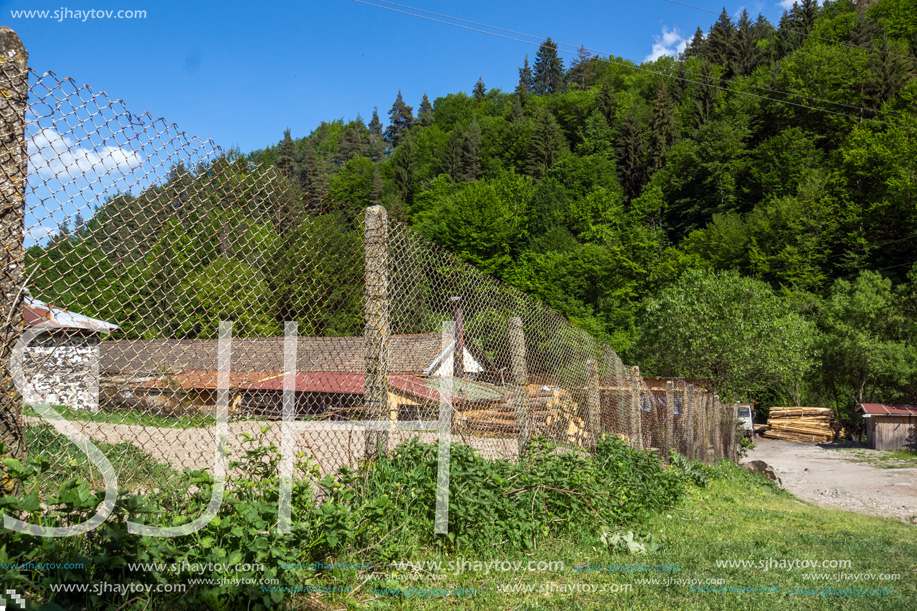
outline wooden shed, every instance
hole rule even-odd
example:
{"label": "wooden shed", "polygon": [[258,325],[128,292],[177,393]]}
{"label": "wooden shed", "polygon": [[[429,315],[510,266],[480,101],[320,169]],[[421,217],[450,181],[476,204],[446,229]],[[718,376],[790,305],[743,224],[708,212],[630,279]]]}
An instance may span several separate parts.
{"label": "wooden shed", "polygon": [[861,403],[856,411],[862,413],[866,424],[867,434],[867,440],[870,447],[878,450],[917,449],[917,405],[893,404]]}

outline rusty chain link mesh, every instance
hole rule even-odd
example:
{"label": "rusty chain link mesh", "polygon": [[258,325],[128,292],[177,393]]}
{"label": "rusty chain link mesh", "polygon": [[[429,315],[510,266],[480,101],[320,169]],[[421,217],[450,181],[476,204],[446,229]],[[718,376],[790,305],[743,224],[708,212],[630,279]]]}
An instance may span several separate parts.
{"label": "rusty chain link mesh", "polygon": [[[611,349],[543,304],[480,272],[396,222],[370,226],[363,213],[306,192],[275,167],[256,167],[238,155],[187,135],[160,119],[130,113],[122,102],[52,74],[32,74],[26,122],[29,164],[25,219],[27,291],[23,307],[26,326],[37,334],[24,353],[26,448],[52,460],[52,474],[102,481],[80,452],[36,413],[35,405],[45,401],[101,449],[114,466],[122,486],[162,488],[183,469],[210,469],[214,464],[217,387],[217,331],[220,320],[233,321],[232,370],[229,377],[230,453],[239,452],[245,433],[279,445],[284,383],[284,322],[296,321],[295,419],[320,423],[368,420],[427,422],[439,418],[443,375],[452,378],[451,438],[491,457],[517,458],[535,436],[544,436],[564,447],[590,449],[601,435],[617,435],[638,448],[673,449],[709,462],[735,453],[734,424],[706,392],[681,380],[652,387]],[[314,429],[296,432],[297,451],[314,460],[322,473],[360,464],[382,438],[389,449],[412,436],[433,442],[436,432]]]}

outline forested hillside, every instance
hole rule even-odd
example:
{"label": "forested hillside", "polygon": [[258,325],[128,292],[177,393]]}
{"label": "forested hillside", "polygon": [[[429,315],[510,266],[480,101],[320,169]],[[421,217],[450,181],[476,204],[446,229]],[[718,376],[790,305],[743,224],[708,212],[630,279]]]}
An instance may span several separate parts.
{"label": "forested hillside", "polygon": [[[744,12],[735,21],[724,12],[706,32],[700,27],[682,56],[639,65],[621,58],[592,56],[585,48],[566,65],[550,38],[531,59],[521,58],[518,84],[477,82],[470,90],[411,105],[398,94],[384,127],[377,109],[369,117],[323,122],[304,138],[285,133],[280,143],[242,156],[237,162],[269,167],[288,181],[290,203],[329,220],[343,234],[354,231],[350,218],[374,203],[476,266],[547,302],[651,373],[711,377],[727,396],[764,402],[832,405],[847,414],[856,401],[917,402],[917,25],[917,0],[865,2],[804,0],[775,24]],[[112,259],[98,244],[78,237],[103,234],[106,213],[128,204],[112,200],[81,229],[32,250],[29,256],[53,266],[65,249],[84,248]],[[248,233],[256,251],[269,228],[278,236],[270,251],[280,258],[297,228],[286,228],[275,212],[265,211],[264,223]],[[211,257],[187,263],[188,287],[207,284],[206,275],[242,273]],[[137,251],[152,262],[158,249],[208,237],[170,234],[165,216],[161,233]],[[267,331],[276,331],[277,312],[257,312],[257,295],[238,307]],[[311,331],[343,334],[359,326],[360,314],[350,306],[349,318]],[[205,322],[183,315],[174,332],[206,335]],[[135,316],[172,316],[135,305]],[[265,291],[277,290],[276,279],[265,278]],[[345,253],[338,266],[359,255]],[[45,286],[47,297],[61,292]]]}

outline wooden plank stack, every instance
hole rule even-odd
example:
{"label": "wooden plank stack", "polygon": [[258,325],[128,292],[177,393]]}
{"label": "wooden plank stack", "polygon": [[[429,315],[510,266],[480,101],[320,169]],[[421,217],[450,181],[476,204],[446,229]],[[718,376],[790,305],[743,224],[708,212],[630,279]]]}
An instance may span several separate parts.
{"label": "wooden plank stack", "polygon": [[834,440],[838,434],[843,432],[834,420],[833,412],[830,408],[814,407],[772,407],[768,421],[768,429],[761,435],[766,438],[801,442],[825,443]]}

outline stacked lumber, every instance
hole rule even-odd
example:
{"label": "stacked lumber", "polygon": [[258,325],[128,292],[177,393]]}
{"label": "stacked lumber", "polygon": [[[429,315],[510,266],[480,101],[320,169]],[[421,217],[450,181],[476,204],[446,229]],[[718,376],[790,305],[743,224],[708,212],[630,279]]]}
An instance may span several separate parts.
{"label": "stacked lumber", "polygon": [[765,438],[804,442],[825,443],[833,440],[844,431],[835,422],[833,412],[830,408],[812,407],[775,407],[770,410],[768,422],[769,429],[761,434]]}
{"label": "stacked lumber", "polygon": [[[529,395],[529,406],[532,422],[531,435],[543,435],[556,441],[586,446],[591,440],[592,436],[585,418],[578,413],[579,407],[565,390],[555,387],[538,387],[530,384]],[[461,410],[454,415],[454,424],[462,431],[475,436],[484,436],[515,437],[519,430],[515,408],[511,398],[485,409]]]}

